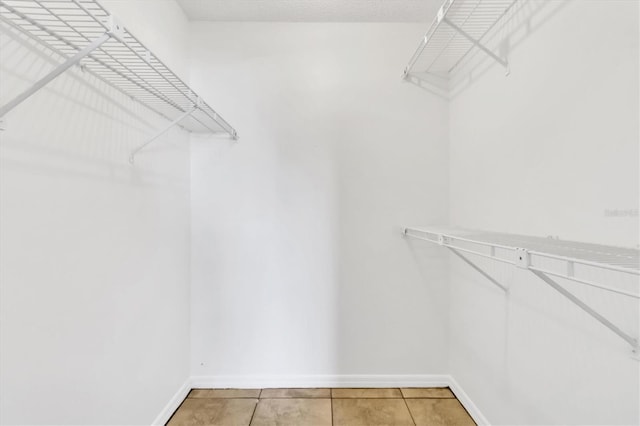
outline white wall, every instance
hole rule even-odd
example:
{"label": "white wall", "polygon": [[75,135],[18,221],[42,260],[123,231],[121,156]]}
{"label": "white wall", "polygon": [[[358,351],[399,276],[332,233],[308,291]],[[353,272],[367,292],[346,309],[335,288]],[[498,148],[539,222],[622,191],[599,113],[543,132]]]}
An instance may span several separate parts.
{"label": "white wall", "polygon": [[[128,164],[129,151],[167,122],[86,74],[73,69],[7,115],[6,129],[0,136],[0,424],[150,424],[189,376],[189,159],[188,136],[177,130],[139,155],[135,168]],[[135,34],[157,51],[159,56],[177,68],[186,70],[187,59],[184,47],[187,21],[174,1],[147,1],[105,1]],[[25,46],[19,39],[4,33],[0,41],[0,104],[5,102],[53,66],[49,57]],[[170,32],[158,30],[159,22],[172,27]]]}
{"label": "white wall", "polygon": [[223,140],[213,143],[192,138],[192,373],[197,376],[232,376],[231,382],[252,377],[280,375],[276,383],[304,375],[394,374],[445,373],[447,314],[444,258],[437,249],[412,245],[399,236],[401,225],[444,221],[447,217],[447,107],[445,102],[401,81],[401,68],[425,30],[423,25],[397,24],[192,23],[192,84],[208,97],[225,106],[225,114],[241,133],[237,144]]}
{"label": "white wall", "polygon": [[[627,345],[541,283],[514,269],[479,261],[486,269],[511,287],[505,296],[453,258],[450,272],[439,248],[399,238],[400,225],[450,222],[459,226],[631,246],[638,245],[638,217],[606,217],[605,210],[638,208],[638,3],[630,1],[525,2],[542,10],[528,26],[514,20],[519,39],[511,51],[512,76],[495,66],[477,76],[447,104],[441,99],[399,80],[401,69],[425,29],[419,24],[293,24],[187,23],[174,1],[104,1],[181,76],[191,69],[192,84],[240,131],[240,142],[193,136],[190,178],[188,138],[177,130],[139,156],[135,169],[127,164],[128,152],[164,122],[92,78],[73,70],[8,115],[0,146],[0,424],[149,424],[189,375],[241,378],[267,376],[452,373],[493,424],[638,424],[638,362],[630,359]],[[47,58],[3,34],[1,45],[0,99],[4,102],[50,66]],[[574,285],[576,291],[633,334],[638,335],[638,305]]]}
{"label": "white wall", "polygon": [[[450,111],[450,177],[451,223],[463,227],[544,236],[632,247],[638,244],[639,151],[638,62],[638,1],[585,1],[551,2],[529,1],[507,28],[514,33],[510,77],[497,65],[478,77],[452,100]],[[467,266],[451,258],[451,372],[493,424],[639,424],[639,362],[630,358],[630,346],[540,281],[532,278],[523,271],[482,261],[478,262],[511,287],[509,295],[504,295]],[[563,282],[634,336],[638,336],[638,305],[636,301]],[[638,287],[638,279],[623,280],[614,274],[600,277],[608,284]],[[636,217],[606,217],[605,210],[636,209]],[[530,22],[522,20],[536,11]]]}

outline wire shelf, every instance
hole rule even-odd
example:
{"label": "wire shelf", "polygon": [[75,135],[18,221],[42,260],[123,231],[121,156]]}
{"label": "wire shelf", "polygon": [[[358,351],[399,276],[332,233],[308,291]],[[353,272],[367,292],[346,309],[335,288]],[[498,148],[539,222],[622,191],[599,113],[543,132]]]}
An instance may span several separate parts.
{"label": "wire shelf", "polygon": [[439,10],[431,25],[405,69],[404,75],[430,76],[447,79],[474,49],[480,49],[507,68],[507,61],[496,54],[482,44],[485,37],[508,12],[517,0],[446,0]]}
{"label": "wire shelf", "polygon": [[[174,73],[127,30],[119,25],[111,15],[95,0],[0,0],[0,20],[11,28],[22,32],[65,59],[71,58],[102,37],[106,38],[79,63],[85,70],[169,120],[173,121],[184,115],[179,125],[186,130],[197,133],[222,133],[237,138],[237,132],[218,113],[199,97]],[[191,115],[184,114],[193,109]]]}
{"label": "wire shelf", "polygon": [[[640,250],[577,242],[556,239],[439,227],[408,227],[402,232],[405,236],[435,243],[447,248],[454,254],[496,286],[508,293],[509,288],[501,283],[466,256],[466,253],[509,264],[528,270],[607,328],[631,345],[633,357],[640,360],[640,348],[637,337],[622,329],[577,296],[572,289],[559,284],[551,277],[558,277],[632,298],[640,299],[640,282],[637,278],[640,274]],[[627,279],[621,280],[629,284],[626,288],[608,285],[602,282],[622,273]]]}
{"label": "wire shelf", "polygon": [[582,264],[631,274],[640,275],[640,250],[587,243],[561,240],[553,238],[535,237],[501,233],[467,230],[451,228],[430,228],[416,227],[406,229],[408,233],[426,234],[433,242],[438,242],[438,236],[442,235],[452,241],[464,241],[480,245],[497,247],[510,250],[525,249],[532,255]]}
{"label": "wire shelf", "polygon": [[518,266],[518,256],[522,251],[526,251],[527,261],[524,267],[553,275],[637,298],[640,298],[637,291],[633,292],[620,291],[600,283],[591,282],[579,276],[577,266],[605,270],[634,275],[640,275],[640,250],[548,238],[448,228],[428,227],[409,227],[403,232],[408,236],[429,241],[469,253],[478,255]]}

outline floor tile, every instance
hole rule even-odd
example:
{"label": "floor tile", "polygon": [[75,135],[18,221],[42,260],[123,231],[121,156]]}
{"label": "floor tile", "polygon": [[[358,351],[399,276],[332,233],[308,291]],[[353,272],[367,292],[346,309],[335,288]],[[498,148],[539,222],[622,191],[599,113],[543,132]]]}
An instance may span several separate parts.
{"label": "floor tile", "polygon": [[414,419],[417,426],[473,426],[475,423],[457,399],[407,399],[406,402]]}
{"label": "floor tile", "polygon": [[258,398],[260,394],[261,389],[194,389],[189,393],[188,398]]}
{"label": "floor tile", "polygon": [[331,403],[331,399],[321,399],[306,398],[302,399],[260,399],[251,423],[252,426],[331,426],[332,422]]}
{"label": "floor tile", "polygon": [[335,398],[402,398],[402,395],[399,389],[395,388],[334,388],[332,391],[332,397]]}
{"label": "floor tile", "polygon": [[293,388],[289,389],[263,389],[260,398],[331,398],[331,390],[328,388]]}
{"label": "floor tile", "polygon": [[401,391],[404,398],[455,398],[455,396],[449,388],[402,388]]}
{"label": "floor tile", "polygon": [[187,398],[168,423],[169,426],[197,426],[201,425],[216,426],[248,426],[258,400],[245,398],[241,399],[213,399]]}
{"label": "floor tile", "polygon": [[333,399],[333,422],[334,426],[377,426],[381,425],[404,426],[413,426],[414,424],[406,405],[404,399],[350,399]]}

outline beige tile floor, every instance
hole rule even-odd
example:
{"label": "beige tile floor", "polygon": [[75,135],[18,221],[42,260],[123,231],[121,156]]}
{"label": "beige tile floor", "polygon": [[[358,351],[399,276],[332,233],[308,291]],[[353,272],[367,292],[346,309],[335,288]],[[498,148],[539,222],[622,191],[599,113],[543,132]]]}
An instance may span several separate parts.
{"label": "beige tile floor", "polygon": [[379,425],[402,426],[464,426],[476,425],[449,388],[379,388],[353,389],[306,388],[300,389],[193,389],[168,422],[168,426],[194,426],[198,425],[217,426],[325,426],[372,426]]}

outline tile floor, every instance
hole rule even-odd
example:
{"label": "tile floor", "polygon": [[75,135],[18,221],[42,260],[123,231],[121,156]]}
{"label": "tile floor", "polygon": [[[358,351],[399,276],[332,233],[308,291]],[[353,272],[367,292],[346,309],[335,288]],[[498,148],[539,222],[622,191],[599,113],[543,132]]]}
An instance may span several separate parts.
{"label": "tile floor", "polygon": [[197,425],[220,426],[263,426],[267,425],[278,426],[343,426],[405,425],[418,426],[459,426],[476,425],[449,388],[367,388],[357,389],[335,388],[305,388],[299,389],[193,389],[169,421],[168,426],[193,426]]}

